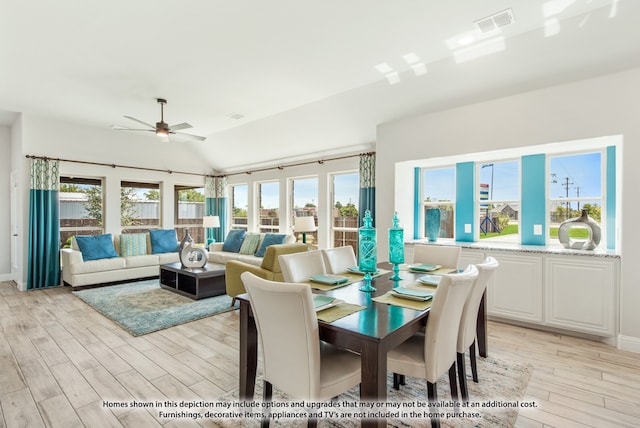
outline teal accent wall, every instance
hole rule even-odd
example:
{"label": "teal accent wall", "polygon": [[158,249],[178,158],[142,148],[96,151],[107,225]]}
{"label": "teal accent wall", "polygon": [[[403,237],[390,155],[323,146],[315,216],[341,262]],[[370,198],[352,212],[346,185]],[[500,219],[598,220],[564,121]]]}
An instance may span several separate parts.
{"label": "teal accent wall", "polygon": [[414,239],[420,239],[419,233],[420,229],[420,213],[422,204],[420,192],[421,176],[421,168],[417,167],[414,170],[414,214],[413,235]]}
{"label": "teal accent wall", "polygon": [[615,249],[616,233],[616,146],[608,146],[606,150],[606,222],[607,226],[606,231],[607,240],[606,245],[606,249]]}
{"label": "teal accent wall", "polygon": [[[521,200],[522,206],[520,211],[521,217],[520,221],[521,227],[521,243],[524,245],[545,245],[545,238],[547,233],[546,220],[546,197],[545,193],[546,189],[546,156],[542,154],[524,156],[521,158],[522,176]],[[542,235],[534,235],[534,224],[542,225]]]}
{"label": "teal accent wall", "polygon": [[[475,220],[475,195],[476,191],[475,176],[475,162],[465,162],[456,164],[456,201],[455,224],[455,231],[456,241],[469,242],[474,242]],[[471,233],[465,233],[464,227],[465,224],[471,224]]]}

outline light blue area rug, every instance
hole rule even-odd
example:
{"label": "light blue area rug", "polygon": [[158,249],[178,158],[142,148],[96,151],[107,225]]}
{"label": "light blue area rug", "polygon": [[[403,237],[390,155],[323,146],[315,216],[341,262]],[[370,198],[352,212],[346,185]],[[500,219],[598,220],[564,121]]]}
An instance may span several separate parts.
{"label": "light blue area rug", "polygon": [[118,324],[134,336],[138,336],[235,309],[231,306],[231,299],[227,294],[199,300],[193,300],[173,292],[160,288],[158,279],[116,285],[76,291],[72,293],[102,314]]}

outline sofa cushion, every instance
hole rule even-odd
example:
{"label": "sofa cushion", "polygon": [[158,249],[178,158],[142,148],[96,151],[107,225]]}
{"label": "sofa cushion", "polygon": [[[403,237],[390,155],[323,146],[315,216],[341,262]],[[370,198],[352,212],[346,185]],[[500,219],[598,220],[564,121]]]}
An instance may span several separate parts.
{"label": "sofa cushion", "polygon": [[76,241],[81,252],[84,261],[88,261],[111,258],[118,257],[113,244],[112,234],[102,234],[104,235],[88,236],[76,236]]}
{"label": "sofa cushion", "polygon": [[244,255],[240,254],[237,259],[237,261],[240,261],[249,264],[254,265],[259,267],[262,264],[263,258],[254,256],[255,255]]}
{"label": "sofa cushion", "polygon": [[164,264],[177,263],[180,261],[178,252],[169,252],[171,253],[166,253],[158,254],[159,260],[159,264]]}
{"label": "sofa cushion", "polygon": [[125,257],[126,264],[126,268],[142,267],[151,266],[159,266],[159,255],[152,255],[145,254],[139,255],[129,256]]}
{"label": "sofa cushion", "polygon": [[223,247],[223,251],[229,252],[238,253],[241,247],[243,239],[246,233],[245,229],[233,229],[229,231],[229,232],[224,242]]}
{"label": "sofa cushion", "polygon": [[[103,259],[86,261],[82,263],[75,263],[68,267],[70,268],[71,274],[75,275],[80,274],[85,274],[117,270],[126,268],[125,258],[119,257],[112,258],[105,258]],[[67,269],[66,265],[64,269]]]}
{"label": "sofa cushion", "polygon": [[124,257],[132,256],[145,255],[147,254],[147,233],[133,233],[129,234],[121,234],[119,237],[120,251],[120,255]]}
{"label": "sofa cushion", "polygon": [[152,254],[156,254],[174,252],[178,252],[178,244],[176,231],[173,229],[160,229],[158,230],[150,230],[150,237],[152,249]]}
{"label": "sofa cushion", "polygon": [[257,249],[258,249],[258,245],[260,241],[260,234],[254,233],[247,233],[244,237],[242,244],[239,251],[239,254],[250,255],[254,255]]}
{"label": "sofa cushion", "polygon": [[237,260],[242,256],[238,253],[227,252],[221,251],[216,252],[209,252],[209,262],[213,263],[222,264],[226,264],[226,262],[233,260]]}
{"label": "sofa cushion", "polygon": [[264,254],[267,247],[271,245],[284,243],[285,239],[287,235],[285,234],[275,234],[267,233],[264,238],[261,244],[259,250],[255,254],[256,257],[264,257]]}

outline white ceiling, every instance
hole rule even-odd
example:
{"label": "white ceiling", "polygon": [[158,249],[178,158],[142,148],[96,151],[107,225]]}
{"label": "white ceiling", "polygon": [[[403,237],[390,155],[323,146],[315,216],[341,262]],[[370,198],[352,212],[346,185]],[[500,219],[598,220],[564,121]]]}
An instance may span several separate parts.
{"label": "white ceiling", "polygon": [[[438,1],[414,0],[233,0],[112,0],[105,2],[74,0],[34,3],[14,0],[0,0],[0,123],[11,123],[17,111],[105,128],[114,125],[140,127],[122,115],[133,116],[151,124],[159,120],[158,97],[166,98],[165,120],[171,124],[189,122],[195,127],[184,132],[208,136],[204,143],[173,138],[174,142],[208,161],[215,170],[228,172],[315,154],[319,156],[365,149],[375,141],[375,126],[389,120],[640,66],[640,2],[636,0],[458,0]],[[511,7],[516,23],[482,39],[472,22]],[[398,83],[392,85],[375,67],[384,62],[398,74]],[[458,38],[473,35],[477,40],[464,48],[457,44]],[[239,120],[228,117],[234,112],[245,116]],[[404,57],[414,53],[412,65]],[[421,74],[420,63],[424,64],[427,73]],[[150,143],[156,136],[149,132]]]}

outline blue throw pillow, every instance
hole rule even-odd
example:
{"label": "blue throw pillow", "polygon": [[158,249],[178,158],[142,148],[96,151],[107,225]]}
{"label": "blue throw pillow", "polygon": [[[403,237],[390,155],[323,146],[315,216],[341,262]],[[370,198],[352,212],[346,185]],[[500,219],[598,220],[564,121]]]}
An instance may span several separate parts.
{"label": "blue throw pillow", "polygon": [[246,231],[242,229],[233,229],[229,231],[229,232],[224,242],[222,250],[228,252],[238,253],[241,247]]}
{"label": "blue throw pillow", "polygon": [[150,238],[152,249],[152,254],[156,254],[174,252],[178,252],[178,245],[176,231],[173,229],[160,229],[158,230],[150,230]]}
{"label": "blue throw pillow", "polygon": [[86,261],[110,258],[118,257],[113,244],[112,234],[102,234],[104,235],[88,236],[76,236],[75,238],[78,246],[82,254],[83,260]]}
{"label": "blue throw pillow", "polygon": [[268,246],[276,244],[283,244],[286,238],[286,234],[274,234],[266,233],[259,250],[255,254],[255,256],[260,257],[264,257],[265,250]]}

